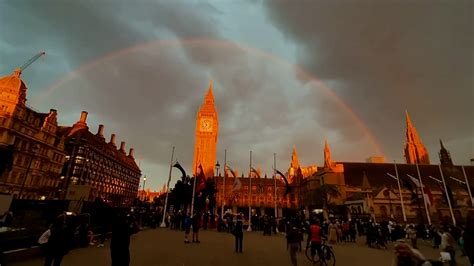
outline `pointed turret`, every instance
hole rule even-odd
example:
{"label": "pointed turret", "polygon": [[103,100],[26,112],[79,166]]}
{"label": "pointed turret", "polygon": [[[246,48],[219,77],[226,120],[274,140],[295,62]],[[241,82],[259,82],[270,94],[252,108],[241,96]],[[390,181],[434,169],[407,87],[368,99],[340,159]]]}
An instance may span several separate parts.
{"label": "pointed turret", "polygon": [[296,150],[296,149],[294,146],[292,154],[290,167],[296,170],[297,169],[300,167]]}
{"label": "pointed turret", "polygon": [[331,159],[331,155],[328,143],[327,144],[327,140],[325,140],[324,155],[324,167],[327,168],[331,168],[333,165],[333,163]]}
{"label": "pointed turret", "polygon": [[362,190],[367,190],[371,189],[371,186],[368,180],[368,178],[365,171],[363,173],[362,187],[361,185]]}
{"label": "pointed turret", "polygon": [[213,88],[212,80],[210,80],[208,91],[205,97],[205,103],[208,104],[214,104]]}
{"label": "pointed turret", "polygon": [[453,166],[452,157],[451,159],[450,153],[444,146],[442,141],[440,138],[440,144],[441,148],[439,154],[440,161],[441,165],[448,166]]}
{"label": "pointed turret", "polygon": [[406,134],[405,155],[405,159],[408,164],[416,164],[414,163],[423,164],[430,164],[428,153],[421,140],[409,116],[407,111],[405,112],[406,118]]}

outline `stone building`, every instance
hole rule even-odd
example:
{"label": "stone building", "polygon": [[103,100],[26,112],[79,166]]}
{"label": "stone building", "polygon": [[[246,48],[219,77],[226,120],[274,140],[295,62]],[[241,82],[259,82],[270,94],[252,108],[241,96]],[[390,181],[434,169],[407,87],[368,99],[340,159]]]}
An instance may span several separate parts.
{"label": "stone building", "polygon": [[[115,142],[115,134],[112,134],[109,142],[106,141],[104,135],[104,126],[100,124],[96,134],[90,132],[87,123],[87,112],[83,111],[79,120],[72,127],[60,127],[60,133],[65,139],[65,150],[67,155],[63,173],[61,180],[60,187],[62,191],[62,198],[66,199],[76,197],[76,200],[91,201],[98,197],[102,198],[106,202],[113,206],[127,205],[131,205],[137,196],[141,174],[141,172],[135,161],[133,148],[132,147],[127,155],[125,148],[125,142],[122,142],[118,149]],[[81,192],[80,198],[76,195]]]}
{"label": "stone building", "polygon": [[43,200],[48,199],[54,199],[58,197],[57,187],[65,156],[64,149],[64,143],[58,132],[57,111],[52,109],[47,113],[38,112],[26,105],[27,86],[21,79],[21,70],[17,69],[13,74],[0,79],[0,149],[8,148],[13,150],[12,166],[10,170],[4,172],[0,178],[0,192],[12,194],[14,198]]}

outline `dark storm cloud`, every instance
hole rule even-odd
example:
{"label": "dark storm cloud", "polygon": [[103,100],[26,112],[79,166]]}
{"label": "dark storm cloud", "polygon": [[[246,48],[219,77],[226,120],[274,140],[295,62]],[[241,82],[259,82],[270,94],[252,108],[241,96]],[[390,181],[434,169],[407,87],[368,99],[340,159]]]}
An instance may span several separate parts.
{"label": "dark storm cloud", "polygon": [[[473,128],[474,110],[472,103],[473,98],[473,50],[472,1],[283,1],[265,1],[268,16],[275,26],[283,32],[287,38],[299,45],[298,52],[299,64],[323,81],[338,81],[332,89],[353,107],[374,132],[389,155],[394,158],[400,158],[404,120],[404,108],[408,109],[422,138],[433,155],[438,149],[436,138],[442,137],[456,144],[454,156],[458,162],[466,163],[468,159],[474,152]],[[340,128],[349,122],[344,117],[340,118],[337,105],[327,105],[324,113],[314,113],[318,120],[324,121],[333,128]],[[348,130],[341,130],[347,134]]]}

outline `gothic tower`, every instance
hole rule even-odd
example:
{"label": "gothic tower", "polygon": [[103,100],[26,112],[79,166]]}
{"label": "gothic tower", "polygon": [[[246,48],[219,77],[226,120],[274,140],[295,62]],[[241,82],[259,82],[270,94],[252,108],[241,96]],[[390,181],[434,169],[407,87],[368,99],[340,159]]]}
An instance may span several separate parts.
{"label": "gothic tower", "polygon": [[331,154],[327,141],[325,141],[324,154],[324,168],[332,168],[334,165],[331,159]]}
{"label": "gothic tower", "polygon": [[198,172],[199,165],[202,165],[203,170],[206,177],[214,176],[214,166],[216,163],[216,148],[218,133],[218,115],[214,103],[214,98],[212,88],[212,79],[210,82],[208,91],[204,99],[204,103],[201,106],[197,114],[196,121],[196,139],[194,152],[193,169],[193,173],[195,176]]}
{"label": "gothic tower", "polygon": [[404,153],[405,153],[405,159],[407,164],[416,164],[414,163],[423,164],[430,164],[430,162],[427,150],[424,146],[416,130],[411,121],[407,111],[406,112],[406,121],[407,125],[406,132],[406,141]]}
{"label": "gothic tower", "polygon": [[440,144],[441,148],[439,154],[440,161],[441,165],[449,166],[453,166],[453,163],[449,152],[444,146],[440,138]]}

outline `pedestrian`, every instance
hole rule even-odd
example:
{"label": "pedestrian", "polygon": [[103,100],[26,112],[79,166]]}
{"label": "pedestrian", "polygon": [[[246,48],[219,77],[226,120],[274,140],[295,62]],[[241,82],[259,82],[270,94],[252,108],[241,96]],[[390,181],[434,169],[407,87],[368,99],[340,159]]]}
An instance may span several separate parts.
{"label": "pedestrian", "polygon": [[237,215],[235,224],[233,228],[232,234],[234,235],[235,239],[235,252],[238,253],[243,253],[243,219],[241,214]]}
{"label": "pedestrian", "polygon": [[466,254],[469,259],[471,265],[474,265],[474,217],[470,215],[467,218],[466,226],[463,234],[464,248]]}
{"label": "pedestrian", "polygon": [[395,256],[394,263],[391,265],[398,266],[414,266],[423,265],[423,264],[426,260],[422,254],[417,250],[412,248],[408,245],[407,246],[406,242],[402,239],[396,241],[395,249],[394,250]]}
{"label": "pedestrian", "polygon": [[306,249],[310,248],[311,256],[311,257],[314,262],[314,256],[316,255],[316,251],[318,253],[318,257],[322,258],[322,254],[321,249],[323,233],[320,226],[319,227],[319,223],[317,220],[313,220],[312,225],[311,223],[310,229],[308,233],[308,237],[307,242]]}
{"label": "pedestrian", "polygon": [[50,227],[50,233],[46,245],[44,249],[46,254],[45,262],[45,266],[51,266],[52,264],[55,266],[60,266],[62,261],[63,257],[68,253],[72,246],[73,236],[74,232],[68,227],[66,218],[67,218],[65,214],[60,214],[54,221]]}
{"label": "pedestrian", "polygon": [[453,237],[449,232],[443,228],[440,228],[439,233],[441,237],[441,249],[445,252],[449,253],[450,255],[450,259],[449,264],[450,266],[454,266],[456,265],[455,254],[455,244],[456,242]]}
{"label": "pedestrian", "polygon": [[406,238],[410,240],[412,245],[412,248],[417,249],[417,233],[413,225],[409,225],[407,229],[406,230]]}
{"label": "pedestrian", "polygon": [[286,236],[287,242],[287,250],[289,251],[291,263],[292,263],[292,266],[297,266],[297,258],[296,254],[300,247],[302,238],[302,234],[301,230],[299,230],[295,224],[292,224]]}
{"label": "pedestrian", "polygon": [[138,232],[138,226],[133,219],[132,215],[122,212],[117,214],[114,220],[112,227],[112,236],[110,244],[111,258],[112,262],[112,266],[128,266],[130,263],[130,252],[129,248],[130,244],[130,236],[133,234]]}
{"label": "pedestrian", "polygon": [[190,229],[192,224],[192,220],[189,214],[189,213],[185,215],[184,220],[185,238],[184,243],[190,243],[189,239]]}
{"label": "pedestrian", "polygon": [[193,234],[192,238],[193,238],[192,242],[195,243],[200,243],[199,238],[199,231],[201,224],[201,213],[199,212],[197,212],[194,216],[192,220]]}
{"label": "pedestrian", "polygon": [[335,244],[337,240],[337,225],[332,222],[331,222],[328,227],[329,239],[328,239],[330,244]]}

